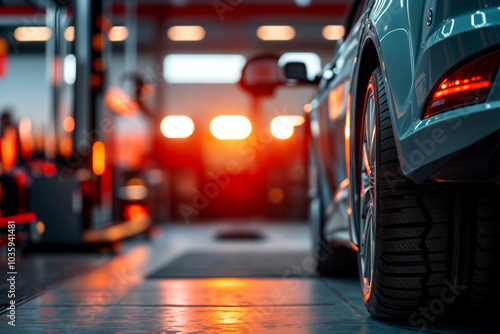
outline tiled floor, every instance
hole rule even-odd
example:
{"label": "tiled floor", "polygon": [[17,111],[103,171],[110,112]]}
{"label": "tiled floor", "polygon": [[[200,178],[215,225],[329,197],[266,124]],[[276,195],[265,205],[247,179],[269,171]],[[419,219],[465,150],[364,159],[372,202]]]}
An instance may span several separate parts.
{"label": "tiled floor", "polygon": [[[236,278],[146,279],[148,274],[187,251],[204,251],[231,252],[238,251],[267,252],[306,251],[309,247],[308,227],[300,224],[271,224],[255,223],[249,225],[265,234],[265,238],[261,240],[233,242],[216,240],[215,236],[220,231],[232,227],[226,224],[217,224],[194,226],[170,226],[163,229],[161,235],[154,241],[135,240],[128,242],[120,255],[112,257],[99,257],[90,260],[102,263],[97,268],[74,278],[29,300],[17,308],[16,328],[8,326],[5,313],[0,317],[0,333],[253,333],[403,333],[416,332],[420,329],[404,324],[386,324],[373,319],[366,312],[360,297],[357,279],[326,279],[317,277],[277,278]],[[473,324],[464,329],[452,324],[439,324],[429,331],[436,333],[456,333],[497,332],[493,325]]]}

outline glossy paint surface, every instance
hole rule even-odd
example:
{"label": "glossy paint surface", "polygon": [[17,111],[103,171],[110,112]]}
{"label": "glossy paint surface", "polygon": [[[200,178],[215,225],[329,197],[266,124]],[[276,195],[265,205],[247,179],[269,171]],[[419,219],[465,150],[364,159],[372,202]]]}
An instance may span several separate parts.
{"label": "glossy paint surface", "polygon": [[[485,103],[454,110],[422,120],[421,116],[429,96],[436,85],[440,83],[445,75],[463,61],[472,60],[485,51],[500,48],[500,10],[499,3],[494,1],[453,1],[449,0],[433,1],[392,1],[382,0],[375,3],[368,20],[372,35],[379,46],[378,54],[381,61],[387,87],[391,94],[389,101],[393,125],[398,145],[398,151],[403,172],[408,176],[418,182],[432,176],[445,162],[439,160],[474,143],[500,129],[499,94],[493,92]],[[429,13],[432,12],[432,20],[428,26]],[[500,83],[497,78],[493,86],[497,88]],[[433,143],[426,142],[427,148],[423,142],[427,139],[431,139]]]}
{"label": "glossy paint surface", "polygon": [[[453,70],[491,50],[500,50],[500,3],[494,0],[478,1],[432,0],[371,0],[353,14],[352,27],[335,53],[331,62],[325,67],[319,93],[312,102],[311,127],[315,152],[324,176],[323,180],[328,186],[323,188],[324,206],[332,211],[333,201],[344,177],[350,180],[350,204],[360,202],[355,193],[360,185],[350,176],[355,174],[356,149],[360,140],[355,136],[361,115],[363,95],[367,84],[359,79],[371,73],[362,73],[363,65],[372,61],[374,56],[383,71],[386,88],[398,155],[403,173],[415,182],[422,182],[428,179],[446,180],[440,172],[447,167],[447,162],[461,151],[500,130],[500,73],[495,76],[488,99],[483,103],[455,109],[423,119],[422,115],[434,90]],[[358,241],[355,223],[350,225],[351,241],[357,245]],[[367,51],[369,43],[374,45],[375,55],[369,57]],[[338,230],[340,226],[328,227],[324,230]],[[355,213],[350,220],[358,221]],[[340,228],[346,228],[347,222]]]}

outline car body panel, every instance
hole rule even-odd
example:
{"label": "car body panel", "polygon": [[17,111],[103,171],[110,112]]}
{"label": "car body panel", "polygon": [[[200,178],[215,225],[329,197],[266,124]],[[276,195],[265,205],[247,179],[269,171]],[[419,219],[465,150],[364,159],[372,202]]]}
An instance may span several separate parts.
{"label": "car body panel", "polygon": [[[328,231],[331,238],[333,231],[339,231],[347,226],[350,232],[350,241],[354,248],[358,245],[356,195],[357,183],[353,177],[356,146],[355,135],[362,107],[356,104],[355,94],[363,83],[358,82],[361,65],[364,61],[363,49],[367,42],[373,42],[384,75],[392,124],[402,171],[408,177],[416,182],[434,179],[445,181],[455,181],[456,172],[447,175],[446,167],[460,152],[500,130],[500,72],[496,77],[492,90],[486,102],[449,111],[424,119],[422,115],[428,99],[434,88],[450,70],[467,59],[472,59],[486,50],[500,49],[500,0],[474,1],[436,0],[367,0],[366,11],[360,17],[336,52],[332,61],[325,69],[338,71],[331,80],[323,80],[318,94],[312,102],[311,129],[320,159],[327,185],[323,191],[328,193],[325,209],[327,222],[324,231]],[[335,202],[335,198],[342,198],[340,185],[345,179],[349,180],[349,218],[347,223],[329,217],[341,217],[334,210],[345,210],[346,206]],[[479,175],[463,173],[465,179]],[[468,181],[489,181],[471,179]],[[485,155],[484,159],[492,158]]]}
{"label": "car body panel", "polygon": [[328,198],[328,201],[324,201],[325,215],[326,222],[324,228],[325,235],[330,242],[343,244],[349,241],[348,207],[349,203],[347,194],[348,182],[346,165],[337,163],[346,159],[345,131],[347,110],[349,106],[350,92],[356,59],[359,47],[359,35],[362,29],[364,13],[359,12],[356,21],[351,28],[351,32],[339,47],[333,60],[325,67],[324,74],[320,87],[320,91],[312,103],[313,109],[310,114],[311,124],[311,132],[314,142],[319,146],[315,149],[323,155],[318,159],[324,162],[322,183],[328,185],[323,190],[323,198]]}
{"label": "car body panel", "polygon": [[[500,126],[500,113],[496,107],[497,95],[491,94],[486,103],[453,110],[422,120],[421,117],[428,97],[432,90],[449,70],[463,61],[492,48],[500,48],[500,7],[493,5],[495,1],[473,2],[445,0],[437,1],[382,1],[376,1],[369,18],[380,47],[380,56],[388,90],[392,93],[389,102],[402,171],[407,176],[417,182],[421,182],[431,177],[441,169],[448,159],[443,159],[498,130]],[[481,131],[467,131],[460,125],[464,123],[464,117],[467,117],[467,124],[482,129]],[[426,25],[428,10],[432,10],[433,19],[430,25]],[[421,29],[409,29],[420,25]]]}

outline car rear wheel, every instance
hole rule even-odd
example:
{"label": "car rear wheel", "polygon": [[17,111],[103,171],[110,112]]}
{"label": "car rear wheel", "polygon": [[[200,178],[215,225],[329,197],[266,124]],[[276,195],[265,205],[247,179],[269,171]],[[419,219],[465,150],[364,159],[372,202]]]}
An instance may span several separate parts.
{"label": "car rear wheel", "polygon": [[370,314],[376,317],[390,319],[407,319],[410,324],[423,328],[436,319],[453,312],[497,306],[499,298],[499,259],[500,191],[497,185],[462,185],[431,182],[416,184],[404,176],[400,168],[391,122],[382,72],[379,66],[372,74],[366,88],[359,148],[360,155],[357,171],[359,202],[357,206],[360,218],[359,231],[360,236],[358,258],[361,288],[364,302]]}

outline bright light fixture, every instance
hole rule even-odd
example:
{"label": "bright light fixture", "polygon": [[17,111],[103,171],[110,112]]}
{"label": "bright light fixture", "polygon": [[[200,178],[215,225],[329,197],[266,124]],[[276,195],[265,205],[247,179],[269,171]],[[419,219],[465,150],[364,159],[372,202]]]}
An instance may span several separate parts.
{"label": "bright light fixture", "polygon": [[270,130],[274,137],[278,139],[285,139],[289,138],[293,135],[294,131],[294,127],[292,121],[283,117],[280,116],[275,118],[271,121],[270,128]]}
{"label": "bright light fixture", "polygon": [[292,26],[286,25],[269,25],[265,26],[260,26],[257,30],[257,35],[261,40],[268,41],[285,41],[292,40],[295,36],[295,30]]}
{"label": "bright light fixture", "polygon": [[64,81],[66,84],[71,85],[75,83],[76,79],[76,59],[75,55],[71,54],[69,54],[64,57],[63,70],[63,75]]}
{"label": "bright light fixture", "polygon": [[31,27],[19,27],[14,30],[14,37],[17,41],[26,42],[42,41],[46,41],[50,39],[52,34],[51,30],[47,27],[37,27],[33,26]]}
{"label": "bright light fixture", "polygon": [[192,25],[194,26],[174,26],[168,29],[167,34],[168,38],[173,41],[198,41],[203,40],[206,35],[205,29],[200,26]]}
{"label": "bright light fixture", "polygon": [[126,40],[128,36],[129,33],[127,27],[123,26],[114,26],[109,30],[108,35],[108,39],[113,42],[122,41]]}
{"label": "bright light fixture", "polygon": [[173,115],[167,116],[162,120],[160,127],[162,132],[165,137],[170,138],[188,138],[194,131],[194,123],[190,117],[182,115]]}
{"label": "bright light fixture", "polygon": [[74,26],[70,26],[66,28],[64,35],[66,40],[70,42],[74,41],[75,34],[75,30]]}
{"label": "bright light fixture", "polygon": [[270,126],[270,130],[274,137],[278,139],[288,139],[293,135],[294,131],[294,127],[302,125],[305,121],[304,117],[296,115],[286,115],[280,116],[274,118],[271,122]]}
{"label": "bright light fixture", "polygon": [[344,26],[340,25],[329,25],[324,27],[322,33],[323,37],[327,40],[339,40],[343,37],[345,33],[345,29]]}
{"label": "bright light fixture", "polygon": [[249,136],[252,130],[252,126],[250,121],[245,116],[237,115],[221,115],[223,116],[218,116],[213,119],[210,124],[210,130],[213,136],[218,139],[225,140],[233,140],[244,139]]}
{"label": "bright light fixture", "polygon": [[172,54],[164,57],[164,78],[169,83],[237,83],[240,79],[242,70],[247,60],[242,55],[232,54]]}

